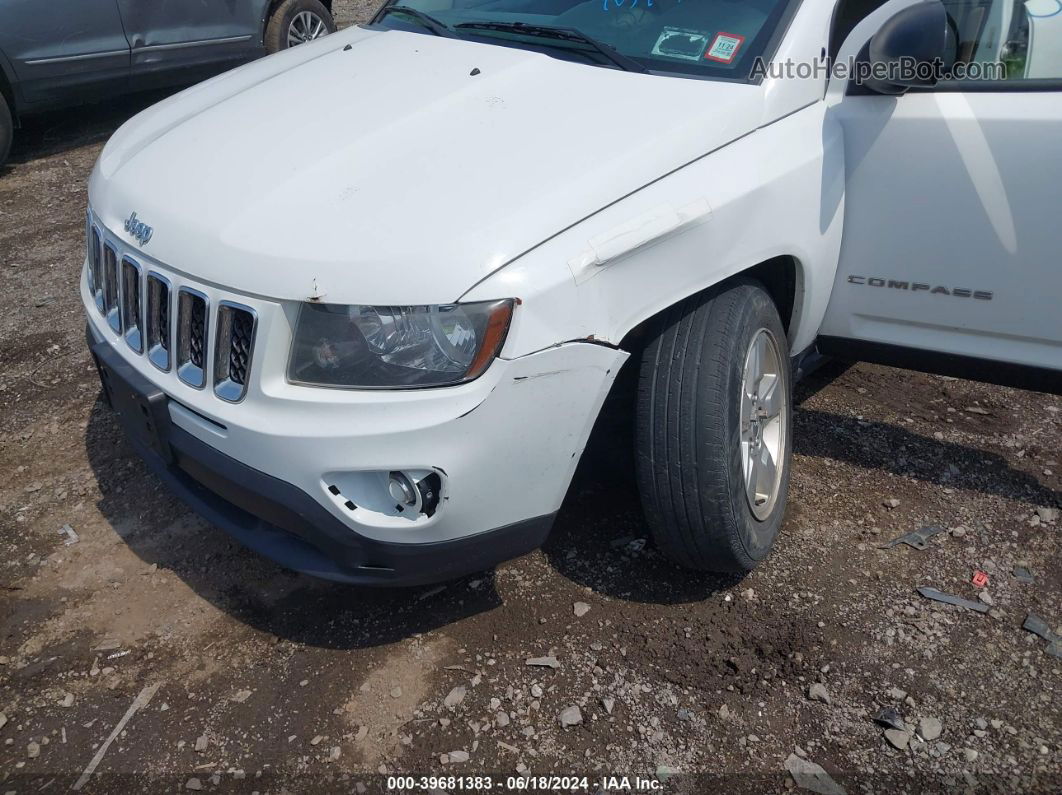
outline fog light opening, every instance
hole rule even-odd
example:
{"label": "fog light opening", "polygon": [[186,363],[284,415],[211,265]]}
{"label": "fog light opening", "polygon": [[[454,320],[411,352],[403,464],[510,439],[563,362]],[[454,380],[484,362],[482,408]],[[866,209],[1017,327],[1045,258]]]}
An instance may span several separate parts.
{"label": "fog light opening", "polygon": [[431,473],[416,482],[403,472],[391,471],[388,478],[388,491],[395,504],[396,509],[400,512],[411,509],[428,517],[433,516],[438,506],[441,480],[437,473]]}

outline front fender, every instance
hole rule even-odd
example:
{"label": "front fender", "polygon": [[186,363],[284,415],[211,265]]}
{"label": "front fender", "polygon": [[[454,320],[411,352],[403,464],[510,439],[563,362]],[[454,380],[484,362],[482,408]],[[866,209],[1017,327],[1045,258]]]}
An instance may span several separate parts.
{"label": "front fender", "polygon": [[[797,261],[796,293],[789,345],[796,352],[812,344],[826,308],[837,266],[843,217],[843,143],[839,127],[827,118],[823,101],[764,127],[680,169],[569,228],[499,270],[467,292],[460,300],[471,301],[510,295],[523,300],[502,355],[513,358],[567,340],[592,337],[596,340],[618,345],[631,329],[669,306],[766,260],[785,255]],[[594,253],[605,251],[603,263]]]}

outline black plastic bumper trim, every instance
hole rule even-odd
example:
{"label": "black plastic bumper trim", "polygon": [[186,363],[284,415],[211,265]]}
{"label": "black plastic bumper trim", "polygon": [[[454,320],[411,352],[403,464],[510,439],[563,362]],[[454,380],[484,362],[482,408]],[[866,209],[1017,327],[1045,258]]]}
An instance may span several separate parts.
{"label": "black plastic bumper trim", "polygon": [[[291,484],[241,463],[171,423],[165,430],[166,442],[174,460],[170,463],[132,432],[122,412],[116,414],[126,433],[127,440],[157,476],[192,509],[249,548],[287,568],[327,580],[358,585],[385,586],[410,586],[441,582],[486,569],[541,547],[551,530],[555,513],[454,540],[419,544],[385,542],[367,538],[356,533],[305,492]],[[96,340],[90,326],[86,333],[91,350],[106,366],[132,382],[132,387],[149,395],[156,387],[126,365],[108,343]]]}

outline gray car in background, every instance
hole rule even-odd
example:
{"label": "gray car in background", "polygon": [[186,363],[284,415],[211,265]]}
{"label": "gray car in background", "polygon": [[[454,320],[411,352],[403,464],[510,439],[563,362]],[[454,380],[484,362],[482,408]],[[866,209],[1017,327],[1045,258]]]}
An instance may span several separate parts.
{"label": "gray car in background", "polygon": [[319,37],[336,30],[331,13],[332,0],[0,0],[0,165],[8,155],[15,125],[25,115],[139,90],[194,82],[243,62]]}

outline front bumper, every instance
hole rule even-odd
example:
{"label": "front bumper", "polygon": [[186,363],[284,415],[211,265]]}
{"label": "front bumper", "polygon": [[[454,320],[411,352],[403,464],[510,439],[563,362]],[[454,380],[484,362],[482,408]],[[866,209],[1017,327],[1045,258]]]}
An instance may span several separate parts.
{"label": "front bumper", "polygon": [[[131,398],[145,410],[117,412],[133,446],[158,476],[192,508],[250,548],[288,568],[322,578],[361,585],[414,585],[446,580],[486,568],[539,547],[548,534],[600,404],[627,354],[603,346],[575,342],[511,362],[501,362],[484,395],[467,410],[467,395],[455,398],[451,415],[436,408],[428,425],[421,411],[403,417],[403,406],[391,405],[384,434],[377,423],[357,422],[358,407],[350,405],[351,423],[320,429],[325,420],[318,406],[308,401],[295,413],[291,401],[259,401],[252,413],[266,425],[257,429],[240,421],[250,405],[211,405],[209,391],[183,393],[157,384],[154,372],[94,315],[89,307],[88,342],[103,373],[109,401],[118,409]],[[399,469],[422,464],[433,466],[445,476],[444,499],[434,517],[405,528],[393,516],[380,525],[343,510],[326,490],[326,472]],[[154,417],[146,435],[138,415]],[[225,445],[250,452],[246,457],[229,454]],[[374,401],[386,401],[387,394],[376,393]],[[215,412],[208,416],[199,405],[207,405]]]}

